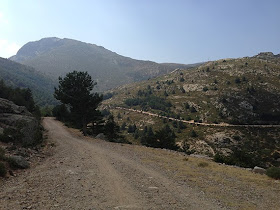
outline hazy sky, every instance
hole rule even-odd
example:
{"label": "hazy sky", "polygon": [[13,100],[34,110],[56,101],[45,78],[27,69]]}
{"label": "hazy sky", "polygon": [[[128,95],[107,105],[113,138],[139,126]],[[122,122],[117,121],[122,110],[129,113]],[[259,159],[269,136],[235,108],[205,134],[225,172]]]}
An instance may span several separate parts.
{"label": "hazy sky", "polygon": [[192,63],[230,57],[252,56],[262,51],[270,51],[276,54],[280,53],[280,0],[98,0],[0,0],[0,57],[9,57],[15,54],[20,47],[30,41],[34,41],[46,37],[70,38],[103,46],[108,49],[122,55],[138,59],[162,62]]}

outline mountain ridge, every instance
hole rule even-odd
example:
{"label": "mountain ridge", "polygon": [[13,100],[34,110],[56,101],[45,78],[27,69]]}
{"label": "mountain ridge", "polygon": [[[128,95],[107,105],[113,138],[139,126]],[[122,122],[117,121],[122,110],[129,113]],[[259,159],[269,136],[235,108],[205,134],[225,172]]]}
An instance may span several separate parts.
{"label": "mountain ridge", "polygon": [[89,73],[97,83],[97,91],[103,91],[125,84],[144,80],[170,72],[177,68],[188,68],[199,64],[190,65],[167,63],[161,64],[151,61],[146,61],[138,60],[120,55],[101,46],[95,45],[72,39],[64,38],[62,39],[55,37],[45,38],[38,41],[29,42],[22,47],[15,56],[10,57],[11,60],[33,67],[37,70],[44,73],[57,80],[58,76],[64,76],[65,74],[74,70],[83,71],[88,71]]}

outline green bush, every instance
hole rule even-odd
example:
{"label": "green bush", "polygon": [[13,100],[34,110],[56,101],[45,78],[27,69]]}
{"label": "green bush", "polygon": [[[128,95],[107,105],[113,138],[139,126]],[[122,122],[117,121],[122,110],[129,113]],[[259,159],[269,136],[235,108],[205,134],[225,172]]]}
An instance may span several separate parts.
{"label": "green bush", "polygon": [[11,141],[11,139],[8,135],[4,134],[0,134],[0,140],[1,142],[5,142],[6,143]]}
{"label": "green bush", "polygon": [[5,158],[5,150],[4,149],[0,147],[0,160],[4,160]]}
{"label": "green bush", "polygon": [[196,132],[193,130],[192,130],[190,134],[191,137],[197,137],[198,136]]}
{"label": "green bush", "polygon": [[268,171],[266,172],[267,176],[268,176],[275,179],[280,179],[280,168],[278,167],[272,167],[266,170]]}
{"label": "green bush", "polygon": [[7,172],[5,165],[1,162],[0,163],[0,175],[1,177],[5,177],[5,176]]}
{"label": "green bush", "polygon": [[203,87],[203,91],[205,92],[208,91],[208,87],[204,86],[206,87]]}
{"label": "green bush", "polygon": [[191,113],[194,113],[198,111],[194,108],[196,107],[191,106],[190,109]]}
{"label": "green bush", "polygon": [[240,78],[237,77],[235,80],[236,85],[237,84],[240,84],[241,82]]}
{"label": "green bush", "polygon": [[237,149],[233,150],[233,153],[228,156],[225,156],[221,154],[217,153],[216,153],[214,157],[214,161],[220,163],[224,163],[228,165],[234,165],[242,167],[253,167],[257,165],[261,164],[261,163],[258,156],[259,155],[253,154],[245,150],[238,150]]}

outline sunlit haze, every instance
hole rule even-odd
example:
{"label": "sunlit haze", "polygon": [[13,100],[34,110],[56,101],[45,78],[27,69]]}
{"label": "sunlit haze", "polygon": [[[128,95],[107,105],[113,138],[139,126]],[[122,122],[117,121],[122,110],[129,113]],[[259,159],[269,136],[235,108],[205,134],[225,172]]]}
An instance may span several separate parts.
{"label": "sunlit haze", "polygon": [[149,60],[160,62],[192,63],[229,57],[234,57],[252,56],[263,51],[270,51],[274,53],[280,53],[279,46],[280,29],[279,25],[280,15],[280,1],[274,0],[248,0],[244,1],[238,0],[225,1],[221,0],[158,0],[150,1],[108,0],[104,1],[90,0],[71,1],[67,0],[53,1],[55,0],[41,1],[27,0],[23,1],[9,0],[2,0],[0,6],[0,57],[9,57],[15,54],[20,47],[30,41],[35,41],[47,37],[70,38],[102,46],[121,55],[143,60]]}

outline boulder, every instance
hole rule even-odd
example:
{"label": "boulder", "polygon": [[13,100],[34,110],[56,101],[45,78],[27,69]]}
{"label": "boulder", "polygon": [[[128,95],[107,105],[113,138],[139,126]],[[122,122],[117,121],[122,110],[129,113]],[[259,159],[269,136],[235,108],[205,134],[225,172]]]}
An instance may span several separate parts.
{"label": "boulder", "polygon": [[256,166],[255,166],[253,170],[252,171],[252,172],[261,174],[265,174],[266,173],[266,169]]}
{"label": "boulder", "polygon": [[32,116],[32,114],[25,108],[27,107],[21,106],[19,106],[10,101],[6,99],[0,98],[0,113],[4,113],[17,114],[21,115]]}
{"label": "boulder", "polygon": [[38,120],[34,117],[32,115],[24,106],[19,106],[15,104],[11,101],[1,98],[0,99],[0,133],[3,133],[5,129],[9,129],[11,133],[11,137],[12,136],[16,137],[15,138],[11,140],[16,141],[24,145],[30,145],[34,144],[38,137],[39,124]]}
{"label": "boulder", "polygon": [[106,136],[102,133],[100,133],[94,138],[103,139],[101,140],[106,140]]}
{"label": "boulder", "polygon": [[30,167],[29,163],[21,156],[10,156],[9,159],[9,161],[8,161],[11,166],[16,168],[25,169]]}

